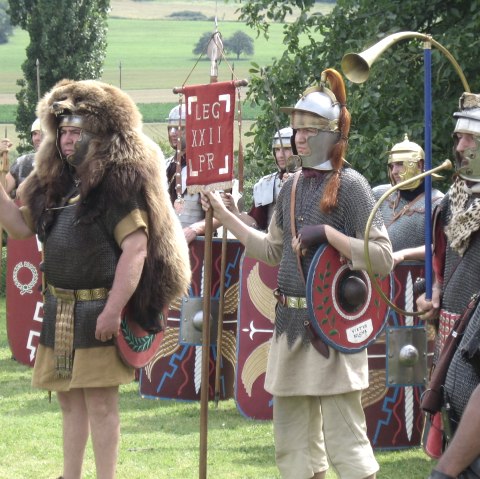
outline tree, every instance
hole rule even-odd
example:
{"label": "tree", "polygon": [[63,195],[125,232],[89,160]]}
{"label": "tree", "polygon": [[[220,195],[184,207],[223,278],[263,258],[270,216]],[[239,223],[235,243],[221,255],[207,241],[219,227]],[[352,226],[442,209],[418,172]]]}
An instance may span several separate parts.
{"label": "tree", "polygon": [[29,128],[35,117],[35,109],[38,101],[36,60],[39,59],[40,73],[40,91],[41,95],[50,89],[55,83],[64,78],[76,80],[97,79],[101,77],[106,48],[107,16],[109,9],[109,0],[85,0],[74,2],[59,2],[55,0],[9,0],[11,20],[13,25],[18,25],[29,33],[30,43],[26,49],[27,57],[22,66],[24,78],[17,81],[21,88],[17,95],[18,105],[16,121],[16,127],[20,137],[25,140],[29,139]]}
{"label": "tree", "polygon": [[[210,32],[206,32],[202,34],[202,35],[195,46],[193,50],[193,54],[200,55],[205,54],[206,56],[207,48],[207,47],[214,33]],[[208,59],[208,57],[205,58]]]}
{"label": "tree", "polygon": [[[256,139],[247,149],[246,162],[258,163],[269,154],[272,133],[275,129],[275,118],[282,127],[290,121],[285,114],[277,112],[280,106],[292,106],[298,99],[298,94],[312,84],[318,83],[321,71],[331,66],[341,72],[341,58],[348,52],[361,52],[381,39],[395,32],[412,31],[429,34],[452,54],[462,67],[472,91],[479,91],[480,65],[476,55],[480,45],[480,40],[477,33],[480,22],[480,1],[476,0],[470,2],[434,0],[427,3],[414,0],[399,1],[383,0],[339,0],[329,15],[310,14],[314,0],[246,0],[241,7],[240,21],[244,21],[258,32],[268,36],[268,22],[283,21],[287,13],[298,12],[298,17],[293,23],[285,25],[284,34],[285,52],[270,65],[263,66],[252,64],[251,76],[247,98],[262,108],[252,132]],[[423,144],[424,133],[423,50],[421,41],[409,40],[392,45],[372,64],[368,81],[362,84],[347,83],[348,107],[353,116],[347,158],[373,185],[386,182],[386,152],[408,132],[411,141]],[[432,101],[433,107],[432,156],[434,166],[447,157],[451,158],[453,121],[452,114],[458,106],[458,99],[464,89],[457,73],[447,58],[437,49],[432,49]]]}
{"label": "tree", "polygon": [[232,52],[236,54],[238,60],[241,54],[244,53],[247,55],[253,55],[254,51],[254,43],[252,38],[240,30],[235,32],[232,36],[225,40],[224,44],[226,52]]}
{"label": "tree", "polygon": [[0,44],[8,43],[8,37],[12,35],[13,31],[12,25],[11,25],[9,16],[7,12],[7,3],[5,0],[1,0],[0,3]]}

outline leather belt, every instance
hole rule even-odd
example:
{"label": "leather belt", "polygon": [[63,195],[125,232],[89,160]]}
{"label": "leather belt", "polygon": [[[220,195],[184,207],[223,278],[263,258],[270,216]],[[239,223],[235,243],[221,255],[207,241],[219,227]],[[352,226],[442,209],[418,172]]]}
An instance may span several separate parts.
{"label": "leather belt", "polygon": [[[305,297],[301,297],[287,296],[282,293],[278,287],[273,292],[274,296],[279,304],[286,307],[297,309],[307,309],[307,302]],[[311,321],[305,321],[304,325],[306,329],[312,345],[321,355],[328,359],[329,357],[329,349],[327,345],[321,338],[317,336],[310,322]]]}
{"label": "leather belt", "polygon": [[76,290],[72,290],[55,287],[49,284],[47,287],[48,291],[54,296],[66,300],[90,301],[107,299],[109,292],[107,288],[82,289]]}
{"label": "leather belt", "polygon": [[273,292],[274,296],[278,303],[285,307],[297,309],[307,309],[307,301],[305,297],[286,296],[281,292],[279,288],[276,288]]}

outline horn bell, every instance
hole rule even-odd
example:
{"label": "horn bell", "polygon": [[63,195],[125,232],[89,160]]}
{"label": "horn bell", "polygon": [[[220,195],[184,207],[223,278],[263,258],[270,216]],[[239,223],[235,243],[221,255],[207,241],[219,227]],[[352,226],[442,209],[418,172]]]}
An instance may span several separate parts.
{"label": "horn bell", "polygon": [[365,59],[363,54],[349,53],[344,55],[341,62],[341,68],[343,72],[348,79],[354,83],[363,83],[368,79],[370,70],[370,66],[374,59],[371,61]]}
{"label": "horn bell", "polygon": [[368,78],[371,66],[384,51],[391,46],[401,40],[411,38],[416,38],[433,41],[428,35],[415,32],[405,31],[407,32],[399,32],[389,35],[367,49],[360,53],[348,53],[342,58],[341,65],[342,70],[346,77],[354,83],[364,83]]}

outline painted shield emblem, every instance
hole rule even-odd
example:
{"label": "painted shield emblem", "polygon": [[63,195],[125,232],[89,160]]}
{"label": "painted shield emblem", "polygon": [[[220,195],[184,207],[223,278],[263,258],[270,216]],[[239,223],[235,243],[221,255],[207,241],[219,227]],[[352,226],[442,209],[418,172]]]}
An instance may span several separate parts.
{"label": "painted shield emblem", "polygon": [[[313,327],[316,333],[331,347],[345,353],[353,353],[361,351],[374,341],[385,325],[388,307],[372,284],[370,277],[365,271],[353,271],[334,248],[328,245],[319,248],[312,261],[307,278],[307,303]],[[391,279],[389,275],[383,277],[375,275],[376,280],[385,295],[390,298]]]}
{"label": "painted shield emblem", "polygon": [[[164,338],[158,350],[150,362],[140,369],[139,383],[141,397],[156,399],[200,400],[201,390],[202,346],[184,342],[181,337],[182,329],[180,325],[184,320],[181,297],[170,305]],[[228,239],[225,275],[224,310],[222,323],[219,400],[233,398],[234,390],[237,310],[238,306],[239,274],[240,261],[244,247],[235,239]],[[205,243],[203,237],[199,237],[189,244],[192,278],[188,298],[196,300],[204,296],[204,281],[205,263],[204,259]],[[222,239],[214,237],[212,247],[212,263],[211,298],[218,301],[220,297],[221,285]],[[208,390],[210,400],[215,398],[216,365],[217,361],[218,342],[210,341],[209,379]]]}
{"label": "painted shield emblem", "polygon": [[240,301],[238,315],[237,342],[237,361],[235,391],[235,397],[238,410],[245,416],[254,419],[272,419],[273,400],[272,395],[264,389],[264,383],[267,364],[267,359],[274,327],[276,300],[272,292],[277,286],[278,267],[269,266],[250,257],[244,256],[241,265],[240,292]]}
{"label": "painted shield emblem", "polygon": [[41,256],[41,249],[40,244],[35,237],[21,240],[8,239],[7,254],[6,303],[7,335],[13,358],[23,364],[33,368],[43,320],[43,300],[41,291],[42,279],[40,268]]}
{"label": "painted shield emblem", "polygon": [[[135,322],[131,313],[127,308],[126,312],[123,317],[120,326],[120,333],[116,340],[117,349],[120,356],[125,363],[137,369],[143,367],[151,361],[159,348],[164,336],[164,330],[157,333],[149,333],[142,328]],[[164,319],[168,313],[168,307],[162,313]]]}

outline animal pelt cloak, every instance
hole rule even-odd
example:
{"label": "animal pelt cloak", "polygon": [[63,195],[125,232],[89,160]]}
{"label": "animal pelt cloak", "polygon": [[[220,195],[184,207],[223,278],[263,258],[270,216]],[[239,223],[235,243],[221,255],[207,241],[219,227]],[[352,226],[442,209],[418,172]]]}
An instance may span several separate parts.
{"label": "animal pelt cloak", "polygon": [[57,145],[58,114],[82,115],[93,137],[89,144],[85,159],[74,171],[75,178],[80,180],[79,187],[80,200],[78,204],[77,221],[91,222],[112,204],[123,204],[133,195],[139,194],[146,199],[148,219],[148,236],[147,257],[139,284],[130,302],[136,320],[145,328],[152,331],[159,329],[158,317],[160,312],[176,298],[186,293],[191,277],[187,244],[179,221],[175,214],[167,192],[163,154],[158,146],[142,133],[142,122],[140,113],[130,97],[116,87],[94,80],[79,81],[61,80],[41,100],[37,107],[37,113],[45,133],[40,149],[36,154],[35,168],[23,186],[22,199],[29,208],[40,237],[47,232],[53,220],[53,212],[47,209],[61,205],[71,186],[72,170],[62,158]]}

